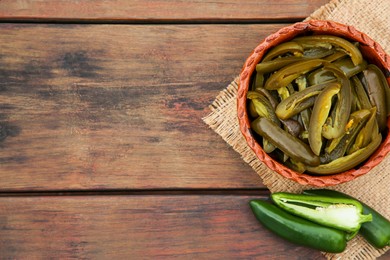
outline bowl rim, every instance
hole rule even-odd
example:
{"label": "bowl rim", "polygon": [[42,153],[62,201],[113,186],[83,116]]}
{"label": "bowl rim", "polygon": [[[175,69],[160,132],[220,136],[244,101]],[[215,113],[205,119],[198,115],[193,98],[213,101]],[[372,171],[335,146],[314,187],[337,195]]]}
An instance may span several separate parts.
{"label": "bowl rim", "polygon": [[260,161],[271,169],[286,178],[303,185],[310,185],[318,187],[331,186],[347,182],[355,179],[367,173],[384,159],[390,150],[390,117],[387,118],[387,134],[385,138],[377,149],[363,165],[358,168],[331,175],[312,175],[305,173],[299,173],[291,169],[271,158],[256,141],[251,131],[249,119],[246,107],[246,94],[249,88],[252,73],[254,72],[256,66],[269,49],[283,42],[290,40],[296,36],[309,33],[316,34],[328,34],[338,36],[353,41],[360,42],[363,55],[367,59],[381,68],[385,73],[386,78],[390,86],[390,56],[386,54],[381,46],[367,35],[355,29],[354,27],[328,20],[310,20],[303,22],[299,22],[282,28],[276,32],[268,36],[254,49],[246,60],[242,68],[240,75],[237,93],[237,113],[240,130],[244,137],[248,145],[254,152]]}

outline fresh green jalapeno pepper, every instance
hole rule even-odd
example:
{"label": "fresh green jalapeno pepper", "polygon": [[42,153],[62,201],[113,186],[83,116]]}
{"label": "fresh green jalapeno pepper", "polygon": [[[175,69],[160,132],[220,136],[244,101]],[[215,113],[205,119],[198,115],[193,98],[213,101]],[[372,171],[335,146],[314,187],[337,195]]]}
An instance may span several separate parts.
{"label": "fresh green jalapeno pepper", "polygon": [[272,121],[266,118],[259,117],[251,123],[251,128],[257,133],[264,138],[268,140],[274,145],[281,150],[287,155],[295,160],[303,163],[307,165],[315,166],[320,164],[320,160],[319,157],[313,154],[308,145],[303,142],[298,138],[288,133],[282,129]]}
{"label": "fresh green jalapeno pepper", "polygon": [[270,230],[279,236],[293,243],[317,249],[325,252],[338,253],[344,251],[346,247],[346,240],[345,233],[339,230],[329,228],[295,216],[284,211],[272,204],[261,200],[250,200],[250,206],[257,220]]}
{"label": "fresh green jalapeno pepper", "polygon": [[279,118],[283,119],[287,119],[297,114],[303,110],[313,105],[315,102],[310,102],[307,103],[303,102],[313,97],[319,95],[322,91],[330,85],[338,86],[340,89],[340,85],[337,83],[324,83],[326,84],[321,84],[310,87],[303,90],[295,93],[291,95],[287,98],[281,101],[276,108],[276,114]]}
{"label": "fresh green jalapeno pepper", "polygon": [[338,158],[343,156],[352,145],[355,139],[359,132],[363,127],[370,115],[370,110],[360,110],[351,114],[350,119],[347,124],[345,132],[341,137],[334,139],[330,140],[330,149],[325,149],[326,152],[320,156],[321,162],[323,164],[328,163]]}
{"label": "fresh green jalapeno pepper", "polygon": [[367,146],[358,150],[353,153],[339,158],[327,164],[322,164],[318,166],[314,167],[310,166],[307,166],[307,171],[313,174],[324,175],[339,173],[344,171],[349,170],[363,162],[371,156],[379,146],[381,144],[382,136],[379,134],[373,138],[371,143]]}
{"label": "fresh green jalapeno pepper", "polygon": [[300,76],[323,65],[326,61],[319,59],[311,59],[297,62],[296,62],[282,68],[273,74],[268,79],[265,84],[265,88],[269,90],[273,90],[281,88],[286,86],[294,80]]}
{"label": "fresh green jalapeno pepper", "polygon": [[314,105],[311,116],[310,120],[309,129],[309,138],[308,138],[310,146],[315,155],[319,156],[322,146],[322,128],[327,119],[327,117],[331,108],[332,100],[333,96],[338,94],[340,90],[340,84],[335,83],[331,83],[319,94]]}
{"label": "fresh green jalapeno pepper", "polygon": [[269,61],[275,58],[276,57],[283,55],[287,53],[291,53],[298,57],[303,56],[303,49],[301,45],[295,42],[284,42],[286,43],[282,43],[271,49],[262,60],[264,62]]}
{"label": "fresh green jalapeno pepper", "polygon": [[322,225],[334,228],[348,232],[354,232],[359,230],[362,223],[367,222],[372,220],[372,215],[362,215],[363,210],[362,206],[358,201],[350,199],[343,199],[323,196],[319,196],[278,192],[271,195],[272,199],[276,205],[290,213]]}
{"label": "fresh green jalapeno pepper", "polygon": [[[372,214],[372,221],[368,222],[362,223],[359,233],[372,245],[380,249],[390,245],[390,221],[383,216],[375,210],[363,202],[359,201],[362,205],[363,209],[363,214]],[[356,199],[344,193],[338,191],[326,189],[317,189],[313,190],[305,190],[303,194],[324,196],[342,198]]]}
{"label": "fresh green jalapeno pepper", "polygon": [[328,62],[323,69],[333,72],[341,86],[339,93],[337,95],[337,99],[334,112],[334,117],[329,117],[325,123],[322,127],[322,134],[325,138],[330,139],[336,138],[340,137],[343,133],[349,117],[351,109],[351,88],[349,79],[346,76],[341,70]]}
{"label": "fresh green jalapeno pepper", "polygon": [[306,36],[298,37],[292,40],[293,41],[298,43],[302,45],[304,47],[302,48],[317,46],[324,43],[328,43],[334,46],[340,47],[340,51],[341,50],[347,53],[351,58],[355,66],[363,62],[363,58],[361,53],[357,46],[356,46],[352,43],[340,37],[329,35],[314,35],[312,36]]}
{"label": "fresh green jalapeno pepper", "polygon": [[384,86],[378,72],[380,70],[374,65],[370,64],[363,72],[362,82],[368,94],[370,102],[372,106],[376,106],[377,110],[377,119],[380,133],[386,128],[387,120],[387,111],[386,96],[385,87],[388,86]]}

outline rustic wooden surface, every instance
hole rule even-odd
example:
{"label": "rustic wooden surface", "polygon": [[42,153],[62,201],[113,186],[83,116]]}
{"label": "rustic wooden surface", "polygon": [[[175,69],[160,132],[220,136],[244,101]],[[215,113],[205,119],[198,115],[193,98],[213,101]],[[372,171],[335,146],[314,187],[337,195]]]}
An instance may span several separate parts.
{"label": "rustic wooden surface", "polygon": [[163,22],[172,21],[186,21],[190,23],[202,21],[217,21],[221,22],[232,21],[260,21],[301,20],[320,6],[328,2],[327,0],[288,0],[272,1],[264,0],[230,1],[218,0],[208,1],[190,0],[186,1],[176,0],[152,0],[146,2],[142,0],[114,0],[110,1],[100,0],[86,0],[82,1],[68,0],[37,1],[31,0],[2,0],[0,3],[0,15],[3,20],[48,20],[55,21],[62,20],[76,21],[89,20],[113,22],[124,21],[140,21],[138,22],[153,21]]}
{"label": "rustic wooden surface", "polygon": [[275,236],[258,224],[248,206],[249,199],[266,197],[269,193],[258,177],[224,141],[200,120],[210,112],[208,106],[225,86],[238,74],[247,55],[265,36],[288,24],[303,19],[327,0],[241,1],[235,2],[221,1],[62,1],[0,0],[0,259],[157,259],[324,259],[318,251],[293,245]]}

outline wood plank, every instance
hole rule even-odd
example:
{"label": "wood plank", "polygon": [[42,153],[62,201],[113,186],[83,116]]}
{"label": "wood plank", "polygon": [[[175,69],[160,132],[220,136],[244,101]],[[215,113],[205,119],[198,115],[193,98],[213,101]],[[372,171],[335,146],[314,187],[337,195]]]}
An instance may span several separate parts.
{"label": "wood plank", "polygon": [[167,1],[158,0],[148,1],[136,0],[130,1],[122,0],[106,1],[102,0],[90,1],[48,0],[44,1],[26,0],[20,1],[8,0],[0,1],[0,19],[5,20],[49,20],[62,21],[66,20],[79,21],[85,20],[106,21],[216,21],[243,21],[247,20],[251,21],[278,20],[302,20],[315,10],[329,1],[327,0],[284,0],[276,2],[263,0],[235,1],[225,1],[221,0],[205,1],[194,0],[186,1],[173,0]]}
{"label": "wood plank", "polygon": [[170,259],[174,258],[185,259],[324,259],[318,251],[294,245],[274,235],[259,224],[251,212],[247,202],[254,197],[242,196],[123,196],[61,197],[0,197],[0,250],[2,259]]}
{"label": "wood plank", "polygon": [[267,35],[283,27],[279,25],[82,25],[0,24],[0,127],[0,191],[33,190],[133,189],[206,188],[259,188],[264,187],[257,175],[229,146],[200,119],[210,112],[208,107],[218,94],[240,72],[242,64],[251,50]]}

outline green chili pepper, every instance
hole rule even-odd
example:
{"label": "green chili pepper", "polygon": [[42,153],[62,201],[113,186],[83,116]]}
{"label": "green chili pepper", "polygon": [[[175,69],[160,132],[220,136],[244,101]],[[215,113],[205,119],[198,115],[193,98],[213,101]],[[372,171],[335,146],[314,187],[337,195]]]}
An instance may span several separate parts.
{"label": "green chili pepper", "polygon": [[341,51],[337,51],[333,54],[328,56],[329,57],[324,57],[323,59],[329,62],[333,62],[341,58],[342,58],[347,55],[345,52]]}
{"label": "green chili pepper", "polygon": [[251,128],[257,133],[264,138],[268,140],[274,145],[281,150],[287,155],[297,161],[303,163],[307,165],[316,166],[320,164],[320,160],[319,157],[313,154],[308,145],[303,142],[298,138],[288,133],[282,129],[276,124],[270,120],[266,118],[259,117],[251,123]]}
{"label": "green chili pepper", "polygon": [[377,119],[380,133],[386,128],[387,120],[387,109],[386,92],[385,88],[388,88],[387,84],[383,86],[384,82],[381,78],[381,71],[375,65],[371,64],[363,72],[364,77],[362,79],[363,85],[367,92],[372,106],[376,106],[377,110]]}
{"label": "green chili pepper", "polygon": [[[378,248],[383,248],[386,246],[390,246],[390,221],[383,216],[375,210],[364,203],[360,201],[363,207],[363,214],[372,214],[372,221],[363,223],[360,228],[359,233],[372,245]],[[326,196],[339,198],[343,198],[356,199],[344,193],[338,191],[326,189],[318,189],[314,190],[306,190],[302,193],[312,195]]]}
{"label": "green chili pepper", "polygon": [[354,76],[350,78],[353,83],[358,101],[359,107],[361,109],[371,109],[372,107],[372,106],[365,90],[362,83],[361,82],[358,78],[357,76]]}
{"label": "green chili pepper", "polygon": [[361,204],[355,200],[349,199],[344,199],[322,196],[318,196],[278,192],[271,195],[272,199],[276,205],[290,213],[322,225],[349,232],[354,232],[359,230],[362,223],[373,220],[371,215],[362,215],[363,209]]}
{"label": "green chili pepper", "polygon": [[320,59],[328,57],[334,54],[334,51],[335,50],[326,48],[319,47],[317,48],[304,49],[303,55],[305,58],[309,58]]}
{"label": "green chili pepper", "polygon": [[284,127],[287,131],[289,133],[292,135],[297,137],[302,132],[303,128],[301,124],[296,120],[292,119],[289,119],[285,120],[280,120]]}
{"label": "green chili pepper", "polygon": [[251,100],[253,104],[254,108],[254,109],[258,115],[259,116],[268,118],[280,126],[280,122],[276,115],[271,103],[270,102],[265,96],[260,93],[256,91],[248,91],[247,96],[247,98]]}
{"label": "green chili pepper", "polygon": [[371,156],[379,146],[381,144],[382,136],[379,134],[373,138],[371,143],[364,148],[362,148],[353,153],[339,158],[327,164],[322,164],[318,166],[314,167],[310,166],[307,166],[307,171],[313,174],[326,175],[338,173],[349,170],[363,162]]}
{"label": "green chili pepper", "polygon": [[284,42],[286,43],[282,43],[271,49],[267,54],[262,60],[264,62],[269,61],[276,57],[280,56],[287,53],[291,53],[298,57],[303,56],[303,49],[301,45],[295,42]]}
{"label": "green chili pepper", "polygon": [[292,57],[288,57],[276,58],[276,59],[264,62],[264,61],[256,65],[256,71],[262,74],[270,73],[278,70],[292,63],[293,63],[304,60],[305,59],[301,57],[291,56]]}
{"label": "green chili pepper", "polygon": [[278,103],[278,102],[271,92],[264,88],[259,88],[255,90],[260,93],[266,97],[269,101],[273,108],[274,109],[275,109]]}
{"label": "green chili pepper", "polygon": [[258,89],[263,88],[264,84],[264,75],[262,73],[258,72],[256,73],[255,74],[255,75],[252,86],[252,91],[254,91]]}
{"label": "green chili pepper", "polygon": [[345,233],[341,231],[319,225],[307,220],[294,216],[267,202],[260,200],[250,200],[250,206],[254,214],[258,221],[271,231],[283,238],[293,243],[332,253],[339,253],[345,250],[346,246],[346,240]]}
{"label": "green chili pepper", "polygon": [[365,69],[367,68],[367,63],[364,59],[360,64],[356,65],[354,65],[350,57],[347,57],[343,58],[334,62],[333,64],[343,71],[346,75],[349,78],[361,72]]}
{"label": "green chili pepper", "polygon": [[340,85],[337,83],[324,83],[326,84],[321,84],[310,87],[303,90],[295,93],[291,95],[287,98],[281,101],[276,108],[275,112],[278,117],[282,119],[287,119],[293,116],[306,109],[314,104],[314,99],[311,99],[311,102],[304,102],[311,98],[320,94],[325,89],[331,85],[339,89]]}
{"label": "green chili pepper", "polygon": [[323,164],[328,163],[338,158],[343,156],[346,152],[352,146],[353,142],[361,129],[362,129],[367,120],[370,115],[370,110],[360,110],[351,114],[349,122],[347,124],[345,133],[341,137],[334,139],[330,140],[330,146],[322,156],[320,156],[321,162]]}
{"label": "green chili pepper", "polygon": [[325,123],[322,128],[322,134],[325,138],[330,139],[336,138],[340,137],[343,133],[349,117],[351,109],[351,90],[350,81],[342,71],[332,64],[329,63],[324,65],[324,69],[333,72],[341,86],[340,91],[337,95],[337,99],[335,108],[334,113],[334,118],[329,118]]}
{"label": "green chili pepper", "polygon": [[322,146],[322,128],[327,119],[327,117],[331,108],[332,100],[333,96],[339,93],[340,89],[340,85],[336,83],[332,83],[327,86],[318,96],[314,105],[311,116],[310,120],[309,129],[309,138],[308,138],[310,146],[315,155],[319,156]]}
{"label": "green chili pepper", "polygon": [[279,89],[279,88],[287,86],[290,83],[295,79],[302,75],[323,65],[326,61],[318,59],[303,60],[305,61],[296,62],[282,68],[273,74],[268,79],[265,84],[265,88],[271,90]]}
{"label": "green chili pepper", "polygon": [[326,43],[328,43],[334,46],[340,47],[340,51],[341,50],[347,53],[351,58],[355,66],[363,62],[363,58],[361,53],[357,46],[356,46],[350,42],[342,38],[336,36],[328,35],[315,35],[311,36],[306,36],[298,37],[292,40],[293,41],[298,43],[302,45],[304,47],[302,48],[311,47],[316,47],[321,44]]}
{"label": "green chili pepper", "polygon": [[356,151],[367,146],[370,142],[374,136],[376,136],[379,132],[379,130],[376,118],[376,107],[373,107],[370,111],[370,117],[367,122],[366,124],[360,131],[357,135],[355,140],[353,144],[348,151],[347,154],[351,154]]}
{"label": "green chili pepper", "polygon": [[[272,105],[266,97],[260,93],[256,91],[248,91],[247,95],[248,99],[250,99],[249,107],[249,111],[251,115],[251,116],[255,118],[259,116],[268,118],[274,122],[279,126],[281,124],[275,113],[274,109],[273,109]],[[264,137],[262,141],[263,145],[263,148],[266,153],[271,153],[277,148],[265,138]]]}
{"label": "green chili pepper", "polygon": [[319,69],[317,69],[309,74],[308,76],[308,80],[310,85],[315,85],[330,82],[335,81],[336,78],[335,77],[333,73],[325,70]]}

